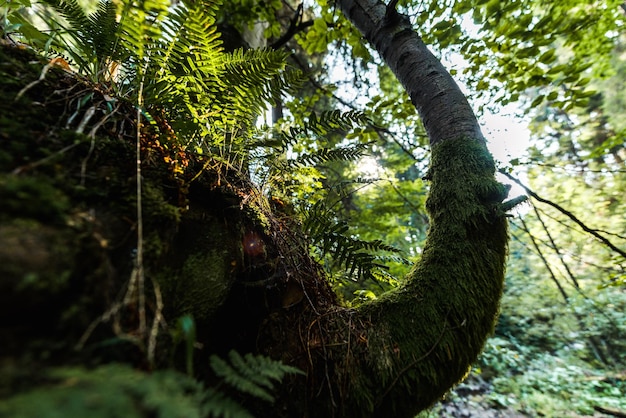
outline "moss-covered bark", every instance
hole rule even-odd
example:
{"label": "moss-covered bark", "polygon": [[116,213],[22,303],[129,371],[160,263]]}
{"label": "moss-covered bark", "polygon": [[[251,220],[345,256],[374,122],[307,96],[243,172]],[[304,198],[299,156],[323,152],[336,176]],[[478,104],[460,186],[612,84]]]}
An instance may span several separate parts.
{"label": "moss-covered bark", "polygon": [[[374,346],[372,363],[378,364],[381,381],[390,390],[375,401],[377,410],[397,409],[401,416],[409,416],[429,405],[443,395],[449,387],[461,380],[481,350],[486,339],[493,329],[503,285],[507,238],[506,222],[497,212],[497,206],[506,195],[503,187],[493,179],[494,164],[483,145],[476,141],[462,139],[440,143],[434,147],[431,172],[433,183],[427,206],[432,224],[422,257],[402,291],[386,300],[381,300],[364,309],[363,313],[372,319],[374,326],[390,329],[389,336],[378,340],[379,350]],[[380,356],[385,347],[397,347]]]}
{"label": "moss-covered bark", "polygon": [[[104,104],[96,89],[59,70],[51,69],[38,81],[45,63],[28,50],[2,47],[0,51],[0,260],[0,365],[0,395],[13,391],[22,376],[46,366],[86,361],[93,363],[115,359],[136,363],[147,348],[139,339],[133,340],[138,326],[139,294],[127,286],[135,269],[137,241],[135,144],[130,109],[106,116],[99,108],[84,132],[107,116],[94,137],[87,136],[76,129],[87,108]],[[190,172],[181,174],[171,168],[171,151],[146,138],[142,146],[142,206],[144,221],[144,240],[146,316],[151,319],[159,309],[153,284],[158,283],[161,298],[167,301],[161,311],[169,321],[190,313],[200,324],[208,324],[226,299],[235,281],[244,274],[245,266],[241,240],[245,228],[256,228],[254,218],[243,215],[239,205],[241,200],[232,188],[216,186],[215,173],[202,172],[203,161],[185,160]],[[154,361],[162,364],[170,361],[166,328],[161,325],[162,347]],[[74,124],[65,124],[74,112]],[[192,183],[188,178],[200,174]],[[112,337],[105,347],[100,344]]]}
{"label": "moss-covered bark", "polygon": [[[300,366],[310,370],[307,396],[312,416],[384,416],[411,417],[440,398],[450,387],[461,380],[478,355],[495,324],[503,283],[507,236],[505,219],[499,214],[498,207],[507,190],[493,178],[494,164],[490,155],[479,141],[463,138],[442,142],[434,147],[430,172],[432,186],[427,205],[431,218],[431,227],[421,259],[402,287],[354,310],[332,309],[312,318],[295,318],[297,332],[292,332],[284,349],[286,356],[293,358],[299,341],[303,341]],[[269,351],[278,354],[276,347],[280,342],[273,340]]]}

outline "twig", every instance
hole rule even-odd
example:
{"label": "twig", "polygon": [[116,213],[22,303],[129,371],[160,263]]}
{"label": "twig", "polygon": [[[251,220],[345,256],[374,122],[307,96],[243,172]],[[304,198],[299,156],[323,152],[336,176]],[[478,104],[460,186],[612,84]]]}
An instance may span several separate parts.
{"label": "twig", "polygon": [[521,216],[519,216],[520,221],[522,224],[522,228],[528,235],[534,247],[537,254],[538,254],[547,270],[552,280],[556,285],[564,300],[566,304],[569,304],[569,297],[560,283],[556,277],[549,263],[545,257],[539,246],[536,241],[534,236],[530,232],[530,231],[525,222]]}
{"label": "twig", "polygon": [[97,108],[96,105],[92,105],[86,110],[84,115],[81,121],[75,131],[76,133],[81,134],[83,133],[85,128],[87,124],[93,116],[94,115]]}
{"label": "twig", "polygon": [[58,151],[43,158],[35,162],[31,163],[15,168],[10,174],[16,175],[22,173],[23,171],[32,169],[36,167],[45,163],[51,159],[79,145],[79,143],[75,143],[67,146]]}
{"label": "twig", "polygon": [[[115,109],[111,112],[107,114],[97,123],[93,126],[88,135],[91,138],[89,151],[86,156],[81,163],[81,186],[84,186],[85,182],[86,174],[87,164],[95,148],[95,135],[97,131],[109,118],[112,115],[119,109],[120,105],[118,104]],[[93,105],[88,111],[94,108]],[[78,128],[76,132],[79,132]],[[82,132],[82,129],[79,130]]]}
{"label": "twig", "polygon": [[21,97],[24,94],[33,87],[39,83],[43,80],[44,80],[47,73],[53,66],[57,65],[56,61],[52,60],[46,64],[43,68],[39,78],[36,80],[30,83],[20,90],[16,96],[14,100],[14,101],[18,101]]}
{"label": "twig", "polygon": [[540,202],[550,205],[568,217],[586,232],[592,235],[614,251],[621,255],[622,257],[626,258],[626,251],[622,250],[612,243],[606,238],[600,234],[599,234],[597,229],[593,229],[584,224],[584,223],[569,211],[557,204],[547,199],[541,197],[527,187],[519,180],[503,170],[499,172],[504,175],[524,189],[527,194]]}
{"label": "twig", "polygon": [[561,251],[555,242],[549,230],[543,220],[535,204],[531,204],[533,208],[534,212],[542,227],[546,235],[549,240],[550,246],[556,254],[561,262],[574,286],[579,292],[583,292],[582,291],[578,282],[565,260]]}
{"label": "twig", "polygon": [[593,408],[598,412],[610,415],[621,418],[626,418],[626,412],[624,412],[616,410],[598,406],[594,406]]}
{"label": "twig", "polygon": [[142,201],[142,173],[141,166],[142,162],[141,157],[141,129],[142,125],[141,118],[141,109],[143,105],[143,95],[145,71],[142,71],[143,75],[139,86],[138,97],[138,102],[136,112],[136,194],[137,238],[137,254],[135,268],[138,288],[139,318],[139,335],[144,336],[146,329],[145,294],[145,280],[143,258],[144,249]]}
{"label": "twig", "polygon": [[151,330],[149,337],[147,355],[148,361],[151,366],[154,365],[155,358],[156,340],[157,339],[159,326],[164,320],[162,315],[163,307],[162,295],[160,290],[160,286],[156,280],[152,279],[153,290],[155,295],[156,306]]}

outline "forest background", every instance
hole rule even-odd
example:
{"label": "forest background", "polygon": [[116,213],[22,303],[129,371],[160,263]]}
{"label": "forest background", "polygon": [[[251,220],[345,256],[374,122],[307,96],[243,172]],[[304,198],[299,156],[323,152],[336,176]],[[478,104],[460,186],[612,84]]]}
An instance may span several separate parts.
{"label": "forest background", "polygon": [[[522,154],[498,160],[501,175],[530,198],[511,218],[511,236],[505,293],[497,329],[469,377],[445,400],[420,416],[488,416],[494,414],[529,416],[599,416],[626,414],[626,255],[626,202],[626,143],[626,40],[624,36],[624,4],[618,1],[594,2],[572,0],[550,1],[406,1],[397,2],[398,11],[409,16],[413,26],[464,88],[478,116],[506,112],[528,127],[528,147]],[[297,94],[282,97],[265,115],[266,122],[286,126],[302,124],[311,112],[358,111],[367,116],[369,124],[347,136],[326,137],[324,147],[371,144],[368,156],[351,161],[330,162],[295,172],[293,182],[283,180],[284,189],[273,193],[277,200],[304,200],[331,210],[350,236],[368,243],[379,240],[394,251],[381,251],[368,274],[338,265],[333,257],[318,253],[332,277],[334,287],[349,305],[375,297],[396,286],[411,266],[408,260],[419,256],[428,226],[424,206],[427,190],[428,149],[426,135],[412,103],[391,72],[336,9],[332,1],[314,2],[231,0],[218,9],[218,25],[225,47],[287,49],[289,64],[307,74]],[[5,20],[5,31],[23,30],[41,17],[42,6],[17,2],[25,19]],[[297,155],[320,147],[319,143],[300,142],[288,151]],[[263,170],[251,167],[252,178],[263,184]],[[486,132],[493,150],[501,147]],[[86,10],[95,10],[96,4],[85,2]],[[423,196],[418,208],[414,196]],[[407,228],[417,232],[407,236]]]}

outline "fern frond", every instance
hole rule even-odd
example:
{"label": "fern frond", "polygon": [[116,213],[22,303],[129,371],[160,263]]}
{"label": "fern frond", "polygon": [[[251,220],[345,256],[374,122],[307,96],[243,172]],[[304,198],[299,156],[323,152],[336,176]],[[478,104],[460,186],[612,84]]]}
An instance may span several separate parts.
{"label": "fern frond", "polygon": [[92,40],[96,57],[99,62],[104,62],[108,59],[118,59],[122,57],[116,56],[117,36],[119,26],[116,19],[117,9],[116,5],[112,1],[106,0],[100,0],[97,11],[88,16],[89,24],[89,36]]}
{"label": "fern frond", "polygon": [[[394,247],[386,244],[381,240],[362,240],[349,234],[349,225],[344,220],[338,220],[331,207],[327,205],[325,201],[321,200],[317,202],[305,211],[303,226],[304,230],[321,253],[321,256],[330,255],[335,264],[345,269],[348,277],[353,277],[357,280],[376,279],[380,276],[387,276],[386,271],[390,268],[384,263],[391,261],[409,263],[406,259],[398,255],[402,251]],[[380,252],[391,253],[395,255],[379,255]]]}
{"label": "fern frond", "polygon": [[237,402],[231,398],[218,391],[211,389],[207,389],[205,393],[203,416],[219,418],[255,418],[252,414]]}
{"label": "fern frond", "polygon": [[307,153],[300,156],[293,160],[288,161],[288,164],[297,165],[301,166],[306,165],[310,166],[317,165],[334,161],[356,161],[364,155],[370,144],[356,144],[350,146],[334,148],[333,149],[323,148],[312,153]]}
{"label": "fern frond", "polygon": [[223,378],[225,382],[238,391],[246,393],[255,397],[272,403],[274,399],[270,392],[274,389],[274,384],[281,381],[286,374],[302,374],[300,370],[264,356],[258,355],[247,354],[243,357],[238,353],[234,351],[230,351],[228,356],[230,363],[215,355],[211,356],[210,361],[211,367],[217,376]]}
{"label": "fern frond", "polygon": [[96,29],[92,27],[90,20],[85,12],[76,0],[43,0],[43,4],[48,6],[65,20],[64,22],[46,13],[41,13],[40,16],[45,23],[50,27],[50,37],[48,41],[49,47],[54,51],[68,54],[71,59],[70,61],[79,67],[79,71],[91,75],[97,73],[98,63],[94,42],[93,33]]}
{"label": "fern frond", "polygon": [[[135,2],[131,0],[126,0],[125,8],[131,8],[130,13],[122,22],[121,39],[134,56],[135,65],[145,66],[144,90],[145,102],[151,104],[153,109],[164,114],[174,132],[187,139],[194,139],[207,126],[212,114],[218,114],[214,107],[216,98],[227,95],[221,86],[223,53],[215,24],[216,11],[221,3],[220,0],[183,1],[168,9],[169,1],[161,0]],[[133,4],[141,6],[136,10]]]}
{"label": "fern frond", "polygon": [[356,111],[342,112],[336,110],[325,112],[319,115],[313,113],[299,126],[280,130],[274,133],[273,137],[257,144],[257,146],[262,146],[274,148],[284,152],[290,147],[306,138],[323,138],[331,133],[338,132],[347,132],[357,127],[364,126],[371,122],[368,116],[361,112]]}
{"label": "fern frond", "polygon": [[361,112],[355,111],[351,111],[342,113],[338,110],[335,110],[322,113],[319,117],[314,113],[311,114],[305,128],[312,131],[317,135],[322,136],[334,131],[347,131],[356,126],[364,126],[371,122],[368,116]]}
{"label": "fern frond", "polygon": [[136,61],[137,70],[141,70],[153,44],[163,36],[162,22],[168,14],[169,0],[122,0],[122,10],[120,24],[120,41],[124,47]]}
{"label": "fern frond", "polygon": [[[42,0],[42,3],[51,7],[60,15],[65,18],[72,29],[78,32],[89,30],[90,22],[84,10],[76,0]],[[83,37],[86,41],[89,37]]]}
{"label": "fern frond", "polygon": [[348,180],[340,181],[328,187],[329,191],[337,194],[343,196],[349,195],[355,191],[355,187],[360,188],[373,184],[381,180],[380,178],[368,178],[356,177],[358,178]]}
{"label": "fern frond", "polygon": [[302,79],[299,71],[285,71],[288,53],[284,51],[264,50],[245,50],[240,49],[226,55],[224,62],[224,80],[228,83],[224,86],[233,93],[231,104],[226,104],[226,109],[237,115],[258,115],[270,104],[275,103],[279,97],[290,89],[297,80]]}
{"label": "fern frond", "polygon": [[213,0],[204,0],[196,2],[186,1],[178,4],[172,9],[168,18],[163,24],[164,36],[153,59],[152,64],[158,77],[162,77],[169,73],[178,76],[193,76],[200,80],[211,75],[215,81],[221,65],[222,55],[221,42],[215,24],[215,17],[218,6],[221,2]]}

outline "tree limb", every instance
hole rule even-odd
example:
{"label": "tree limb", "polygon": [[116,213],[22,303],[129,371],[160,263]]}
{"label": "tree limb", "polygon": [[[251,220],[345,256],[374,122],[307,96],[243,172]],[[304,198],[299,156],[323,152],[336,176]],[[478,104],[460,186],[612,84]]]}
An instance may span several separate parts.
{"label": "tree limb", "polygon": [[619,248],[606,238],[600,234],[597,229],[593,229],[589,227],[573,214],[561,206],[547,199],[541,197],[526,186],[519,180],[503,170],[500,170],[501,173],[524,189],[527,194],[540,202],[550,205],[565,215],[578,225],[586,232],[592,235],[614,251],[626,258],[626,251]]}
{"label": "tree limb", "polygon": [[303,12],[303,3],[300,3],[297,7],[294,17],[290,21],[290,25],[286,32],[280,38],[270,45],[270,48],[275,50],[285,45],[288,41],[292,39],[294,35],[303,30],[313,25],[313,20],[302,22]]}

